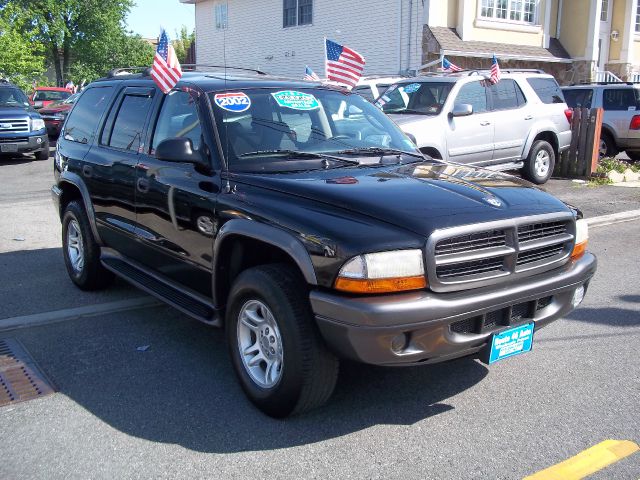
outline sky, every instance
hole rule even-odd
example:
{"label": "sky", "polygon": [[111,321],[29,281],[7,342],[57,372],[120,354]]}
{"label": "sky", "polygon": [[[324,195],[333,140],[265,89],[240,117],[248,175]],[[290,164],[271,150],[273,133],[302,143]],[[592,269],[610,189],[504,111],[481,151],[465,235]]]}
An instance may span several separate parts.
{"label": "sky", "polygon": [[135,0],[136,5],[132,8],[127,19],[128,28],[134,32],[146,38],[154,38],[159,36],[161,26],[165,28],[168,34],[171,39],[175,38],[175,31],[179,30],[182,25],[186,25],[189,31],[193,31],[195,18],[194,5],[190,4],[183,4],[178,0]]}

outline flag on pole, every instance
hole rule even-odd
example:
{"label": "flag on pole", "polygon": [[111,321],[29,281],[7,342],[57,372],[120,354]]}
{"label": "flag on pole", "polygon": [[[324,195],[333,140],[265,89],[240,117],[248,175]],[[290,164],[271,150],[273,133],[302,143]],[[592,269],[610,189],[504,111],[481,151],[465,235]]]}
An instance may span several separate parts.
{"label": "flag on pole", "polygon": [[152,68],[151,75],[159,88],[166,94],[175,86],[182,76],[182,71],[173,47],[170,42],[165,30],[163,29],[160,36],[159,41]]}
{"label": "flag on pole", "polygon": [[495,53],[493,56],[492,63],[490,71],[490,77],[489,79],[492,84],[496,84],[500,81],[501,77],[500,67],[499,66],[498,61],[495,55]]}
{"label": "flag on pole", "polygon": [[305,74],[303,78],[304,80],[311,81],[320,81],[320,79],[316,73],[308,66],[305,66]]}
{"label": "flag on pole", "polygon": [[349,88],[355,87],[362,75],[365,63],[364,57],[355,51],[325,38],[326,62],[326,75],[328,80],[334,81]]}
{"label": "flag on pole", "polygon": [[447,59],[443,55],[441,65],[442,63],[442,70],[445,72],[458,72],[463,70],[463,69],[454,64]]}

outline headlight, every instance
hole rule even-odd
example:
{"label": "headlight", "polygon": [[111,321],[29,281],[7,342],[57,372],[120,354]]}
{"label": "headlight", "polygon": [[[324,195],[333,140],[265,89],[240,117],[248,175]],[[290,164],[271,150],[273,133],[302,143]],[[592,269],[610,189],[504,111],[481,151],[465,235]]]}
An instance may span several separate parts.
{"label": "headlight", "polygon": [[35,118],[37,119],[32,119],[31,122],[32,131],[36,131],[41,130],[45,128],[45,124],[43,119],[39,118]]}
{"label": "headlight", "polygon": [[353,293],[386,293],[421,289],[426,288],[427,284],[424,273],[423,255],[420,249],[412,249],[364,254],[351,259],[344,264],[339,273],[334,285],[337,290]]}
{"label": "headlight", "polygon": [[583,219],[576,220],[576,230],[575,245],[572,252],[571,257],[573,259],[578,259],[584,255],[588,242],[588,226],[587,221]]}

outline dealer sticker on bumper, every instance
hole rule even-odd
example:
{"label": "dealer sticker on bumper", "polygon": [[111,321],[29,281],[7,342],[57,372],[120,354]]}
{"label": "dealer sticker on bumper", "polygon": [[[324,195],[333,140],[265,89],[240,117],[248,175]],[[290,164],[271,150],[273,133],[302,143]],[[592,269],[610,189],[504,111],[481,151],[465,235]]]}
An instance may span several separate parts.
{"label": "dealer sticker on bumper", "polygon": [[532,346],[534,327],[534,323],[530,323],[498,333],[493,336],[492,341],[489,359],[490,364],[502,359],[512,356],[530,351]]}

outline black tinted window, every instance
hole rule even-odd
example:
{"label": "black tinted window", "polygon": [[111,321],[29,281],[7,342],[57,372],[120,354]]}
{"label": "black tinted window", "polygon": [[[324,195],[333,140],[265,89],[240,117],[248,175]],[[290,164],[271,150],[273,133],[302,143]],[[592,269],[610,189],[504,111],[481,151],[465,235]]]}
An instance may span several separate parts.
{"label": "black tinted window", "polygon": [[487,111],[487,105],[486,88],[478,81],[464,85],[461,88],[455,100],[455,104],[470,104],[473,108],[473,113],[481,113]]}
{"label": "black tinted window", "polygon": [[633,89],[630,88],[626,89],[613,88],[603,90],[603,106],[604,110],[613,111],[626,111],[630,109],[635,110],[637,106],[636,99]]}
{"label": "black tinted window", "polygon": [[488,88],[489,96],[491,97],[493,110],[499,110],[517,108],[520,103],[518,97],[517,89],[519,89],[514,80],[505,79],[494,85],[492,85]]}
{"label": "black tinted window", "polygon": [[90,88],[84,91],[76,102],[73,109],[66,122],[64,129],[65,134],[64,138],[68,140],[84,143],[91,143],[101,117],[107,107],[113,89],[111,86]]}
{"label": "black tinted window", "polygon": [[556,81],[552,78],[528,78],[527,81],[536,93],[542,102],[546,104],[557,103],[564,103],[564,97],[561,90]]}
{"label": "black tinted window", "polygon": [[114,122],[110,138],[108,145],[112,147],[126,150],[137,151],[140,145],[142,133],[147,115],[152,102],[152,98],[148,96],[130,95],[125,95],[121,103]]}
{"label": "black tinted window", "polygon": [[371,102],[373,102],[374,98],[373,99],[373,94],[370,87],[368,86],[361,86],[355,88],[355,92],[367,100]]}
{"label": "black tinted window", "polygon": [[180,91],[172,91],[165,97],[155,130],[152,145],[152,154],[159,143],[166,139],[176,137],[183,137],[191,139],[194,149],[199,149],[201,142],[201,126],[196,105],[195,100],[189,93]]}
{"label": "black tinted window", "polygon": [[574,89],[572,90],[563,90],[563,92],[567,105],[572,108],[591,108],[591,104],[593,93],[593,89]]}
{"label": "black tinted window", "polygon": [[20,90],[16,88],[0,88],[0,106],[24,106],[29,104],[28,100],[25,94]]}

